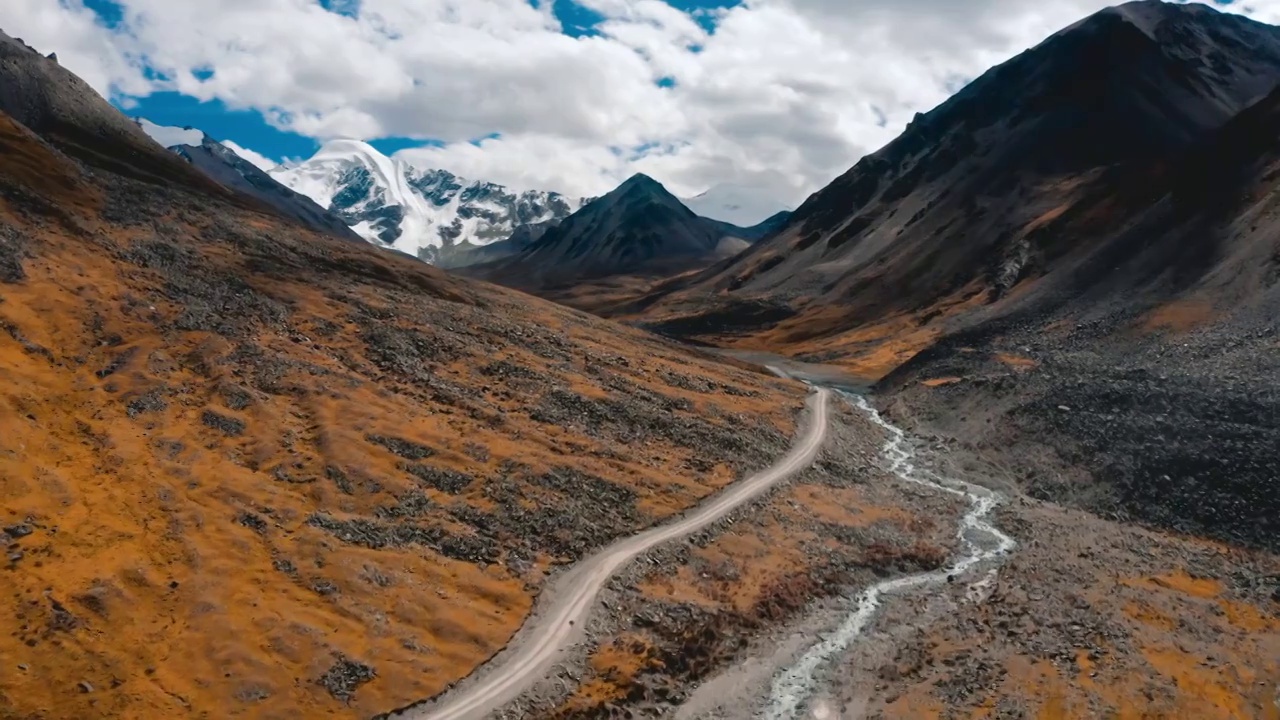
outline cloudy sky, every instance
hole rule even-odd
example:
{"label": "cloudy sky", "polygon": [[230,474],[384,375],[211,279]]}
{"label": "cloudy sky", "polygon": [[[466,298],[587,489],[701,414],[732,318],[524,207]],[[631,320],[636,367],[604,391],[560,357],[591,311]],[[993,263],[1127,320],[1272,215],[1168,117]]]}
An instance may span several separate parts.
{"label": "cloudy sky", "polygon": [[[4,0],[3,30],[60,59],[126,111],[165,124],[197,126],[263,163],[308,156],[327,138],[356,137],[421,164],[524,188],[548,188],[579,195],[601,194],[636,171],[647,172],[684,196],[724,182],[768,189],[789,205],[799,201],[900,132],[916,112],[928,110],[982,71],[1108,3],[1098,0]],[[1280,0],[1218,3],[1218,8],[1280,22]]]}

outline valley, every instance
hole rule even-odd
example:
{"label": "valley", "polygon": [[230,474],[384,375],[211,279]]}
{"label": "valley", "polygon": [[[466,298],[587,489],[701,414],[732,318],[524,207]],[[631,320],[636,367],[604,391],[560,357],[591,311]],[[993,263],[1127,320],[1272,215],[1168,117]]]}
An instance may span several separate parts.
{"label": "valley", "polygon": [[[0,381],[0,718],[279,718],[792,720],[1158,718],[1280,719],[1280,28],[1207,6],[1140,0],[1092,13],[956,88],[949,98],[796,207],[741,180],[683,198],[625,157],[679,149],[601,147],[622,183],[594,198],[467,179],[364,140],[326,136],[313,154],[271,165],[201,131],[131,117],[52,56],[0,32]],[[472,160],[502,134],[458,141]]]}

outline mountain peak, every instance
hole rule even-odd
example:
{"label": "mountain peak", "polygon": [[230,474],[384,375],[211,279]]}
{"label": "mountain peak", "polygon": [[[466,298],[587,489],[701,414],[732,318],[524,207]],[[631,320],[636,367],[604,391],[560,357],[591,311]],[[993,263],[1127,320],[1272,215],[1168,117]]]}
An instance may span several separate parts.
{"label": "mountain peak", "polygon": [[643,173],[637,173],[621,184],[614,192],[614,194],[625,195],[630,195],[639,192],[654,194],[670,195],[669,191],[658,181]]}
{"label": "mountain peak", "polygon": [[527,288],[562,282],[624,274],[695,267],[715,257],[725,233],[715,222],[699,217],[657,181],[645,174],[636,174],[608,194],[591,202],[545,234],[520,254],[482,271],[489,279]]}
{"label": "mountain peak", "polygon": [[312,161],[341,157],[362,156],[381,159],[387,157],[367,142],[353,138],[333,138],[323,142],[320,147],[311,157]]}
{"label": "mountain peak", "polygon": [[1133,0],[1133,1],[1103,9],[1058,32],[1050,38],[1063,36],[1082,29],[1095,26],[1101,23],[1119,18],[1138,30],[1151,39],[1157,39],[1158,30],[1167,22],[1183,19],[1199,18],[1209,15],[1221,15],[1219,11],[1205,5],[1168,3],[1161,0]]}
{"label": "mountain peak", "polygon": [[337,138],[326,141],[310,159],[272,169],[269,173],[282,184],[306,196],[337,215],[365,239],[429,261],[437,261],[454,250],[480,246],[507,239],[521,225],[564,219],[583,203],[548,191],[534,190],[518,192],[492,182],[467,180],[445,169],[419,168],[403,156],[389,157],[367,142],[350,138]]}

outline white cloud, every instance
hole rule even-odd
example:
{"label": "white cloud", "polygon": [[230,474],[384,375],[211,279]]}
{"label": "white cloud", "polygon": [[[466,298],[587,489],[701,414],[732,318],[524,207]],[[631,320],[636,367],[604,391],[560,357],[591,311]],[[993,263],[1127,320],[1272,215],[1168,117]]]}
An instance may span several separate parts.
{"label": "white cloud", "polygon": [[248,161],[264,171],[270,170],[277,166],[279,163],[262,154],[250,149],[245,148],[232,141],[224,140],[220,143],[234,152],[242,158]]}
{"label": "white cloud", "polygon": [[4,16],[0,20],[4,32],[45,53],[57,52],[60,63],[69,68],[105,96],[149,93],[151,85],[143,76],[141,63],[123,50],[124,45],[101,25],[96,14],[84,6],[82,0],[4,0]]}
{"label": "white cloud", "polygon": [[[346,3],[342,14],[326,11],[317,0],[120,0],[125,20],[117,31],[98,26],[79,0],[9,0],[5,22],[43,51],[56,50],[65,63],[101,90],[132,96],[163,88],[262,112],[278,127],[319,138],[408,136],[444,140],[447,146],[405,151],[417,161],[520,187],[543,187],[587,195],[604,192],[633,172],[648,172],[684,196],[723,182],[761,185],[779,194],[781,203],[794,204],[897,134],[915,114],[942,102],[958,85],[1112,0],[754,0],[717,14],[717,29],[709,35],[693,16],[658,0],[578,0],[606,18],[597,37],[572,38],[562,34],[546,0],[532,6],[527,0],[364,0]],[[1280,0],[1252,0],[1230,8],[1269,21],[1280,21]],[[145,81],[139,69],[142,58],[160,77]]]}

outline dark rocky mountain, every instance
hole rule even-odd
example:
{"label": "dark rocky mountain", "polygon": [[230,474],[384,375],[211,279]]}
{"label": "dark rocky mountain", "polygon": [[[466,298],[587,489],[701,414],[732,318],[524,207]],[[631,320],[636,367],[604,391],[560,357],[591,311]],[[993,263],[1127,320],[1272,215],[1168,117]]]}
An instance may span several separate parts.
{"label": "dark rocky mountain", "polygon": [[730,223],[706,218],[711,222],[715,224],[725,236],[738,238],[751,243],[755,243],[767,238],[785,228],[791,219],[792,211],[782,211],[751,227],[742,227]]}
{"label": "dark rocky mountain", "polygon": [[1046,225],[1066,212],[1112,167],[1160,160],[1183,151],[1272,90],[1280,76],[1280,29],[1202,6],[1136,2],[1097,13],[981,76],[941,106],[916,118],[898,139],[863,160],[797,210],[784,230],[736,260],[673,285],[635,305],[683,332],[761,335],[802,350],[837,346],[841,335],[896,316],[914,327],[921,316],[944,317],[943,308],[980,305],[1004,296],[1020,283],[1055,272],[1068,254],[1083,250],[1081,243],[1098,241],[1047,232]]}
{"label": "dark rocky mountain", "polygon": [[118,111],[77,76],[21,41],[0,31],[0,110],[18,122],[38,133],[61,151],[77,159],[143,179],[163,177],[165,181],[226,197],[230,193],[177,157],[161,149],[134,123]]}
{"label": "dark rocky mountain", "polygon": [[229,148],[205,134],[199,145],[178,145],[169,148],[219,184],[257,199],[276,209],[282,215],[293,218],[308,228],[351,240],[362,240],[342,219],[324,209],[309,198],[291,190],[273,179],[270,175]]}
{"label": "dark rocky mountain", "polygon": [[[736,236],[743,230],[697,216],[656,181],[642,174],[632,177],[610,193],[588,203],[582,209],[545,231],[524,249],[504,259],[464,269],[466,273],[524,289],[565,285],[617,275],[667,275],[698,267],[746,248],[749,242]],[[515,240],[516,244],[531,236],[524,234]]]}
{"label": "dark rocky mountain", "polygon": [[839,363],[875,381],[891,417],[992,455],[1033,495],[1123,518],[1275,550],[1280,533],[1280,486],[1273,468],[1280,437],[1280,182],[1280,29],[1200,6],[1137,2],[1099,12],[987,73],[798,208],[787,229],[737,258],[667,284],[640,301],[612,307],[614,315],[639,314],[652,328],[713,343],[781,349],[807,359]]}
{"label": "dark rocky mountain", "polygon": [[1112,169],[1041,229],[1035,242],[1063,247],[1054,272],[1015,288],[1008,296],[977,311],[956,316],[943,336],[880,382],[880,391],[895,398],[896,407],[939,431],[1007,448],[1011,469],[1034,495],[1085,507],[1105,516],[1126,518],[1244,545],[1280,551],[1280,479],[1273,466],[1280,440],[1280,213],[1280,91],[1275,92],[1190,148],[1167,159]]}
{"label": "dark rocky mountain", "polygon": [[[507,240],[481,246],[463,245],[441,251],[434,265],[454,269],[506,259],[521,253],[562,222],[558,219],[520,225]],[[754,226],[745,228],[708,218],[701,218],[723,235],[717,250],[720,256],[744,249],[749,245],[769,236],[783,228],[791,215],[791,211],[783,211]],[[743,241],[735,244],[734,239]]]}

